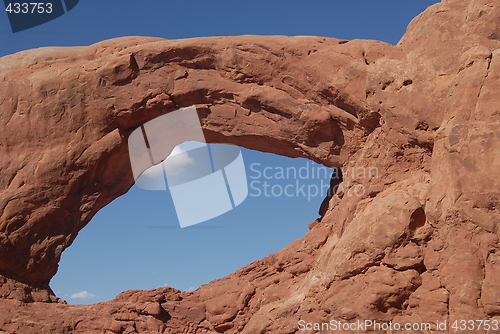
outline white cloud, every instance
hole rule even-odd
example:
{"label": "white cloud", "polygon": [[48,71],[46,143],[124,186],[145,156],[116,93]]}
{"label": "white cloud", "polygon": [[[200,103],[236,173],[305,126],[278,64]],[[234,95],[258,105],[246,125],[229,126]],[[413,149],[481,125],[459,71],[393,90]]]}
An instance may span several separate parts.
{"label": "white cloud", "polygon": [[195,287],[191,287],[186,291],[188,292],[192,292],[193,291],[197,289]]}
{"label": "white cloud", "polygon": [[70,298],[75,299],[91,299],[97,297],[95,294],[90,293],[86,291],[82,291],[71,295]]}
{"label": "white cloud", "polygon": [[152,166],[145,170],[141,176],[143,175],[149,178],[154,178],[159,176],[163,176],[163,171],[161,163],[158,164],[153,166]]}
{"label": "white cloud", "polygon": [[189,156],[187,152],[182,150],[178,145],[172,151],[170,155],[164,160],[163,164],[165,168],[166,175],[176,175],[181,173],[188,164],[194,164],[194,160]]}

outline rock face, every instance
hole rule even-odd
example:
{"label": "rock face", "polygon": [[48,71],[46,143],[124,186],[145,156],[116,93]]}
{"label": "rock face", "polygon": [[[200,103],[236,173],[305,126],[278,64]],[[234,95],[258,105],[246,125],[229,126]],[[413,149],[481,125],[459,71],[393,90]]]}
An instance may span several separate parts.
{"label": "rock face", "polygon": [[[313,37],[253,36],[202,38],[172,41],[156,38],[120,38],[85,47],[36,49],[0,58],[0,157],[0,330],[10,333],[311,333],[317,330],[299,330],[301,323],[368,320],[398,323],[448,322],[448,331],[455,320],[486,319],[500,321],[500,180],[500,0],[449,0],[432,6],[411,22],[402,40],[395,46],[380,42]],[[170,288],[124,292],[113,301],[87,306],[68,306],[54,296],[47,283],[56,272],[59,256],[98,210],[128,190],[134,184],[128,158],[127,137],[137,126],[166,112],[194,104],[198,107],[207,141],[237,144],[248,148],[294,157],[305,157],[328,166],[343,168],[343,180],[321,220],[310,223],[311,231],[282,250],[188,294]]]}

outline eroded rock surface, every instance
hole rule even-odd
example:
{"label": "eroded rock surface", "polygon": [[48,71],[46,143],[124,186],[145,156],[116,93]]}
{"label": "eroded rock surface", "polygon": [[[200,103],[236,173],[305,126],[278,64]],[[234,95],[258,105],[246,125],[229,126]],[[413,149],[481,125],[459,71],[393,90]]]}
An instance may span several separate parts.
{"label": "eroded rock surface", "polygon": [[[448,1],[432,6],[411,22],[405,35],[396,47],[382,42],[314,37],[252,36],[202,38],[172,41],[156,38],[120,38],[85,47],[35,49],[0,58],[0,176],[0,330],[11,333],[296,333],[299,320],[314,322],[370,320],[417,323],[469,319],[500,319],[499,179],[500,163],[500,4],[499,0]],[[127,152],[127,136],[139,125],[169,111],[194,104],[198,107],[207,141],[233,144],[292,157],[305,157],[328,166],[343,168],[343,181],[321,220],[310,224],[311,231],[282,250],[188,294],[170,288],[124,292],[113,301],[87,306],[66,305],[53,295],[48,285],[62,252],[98,210],[128,190],[133,183]]]}

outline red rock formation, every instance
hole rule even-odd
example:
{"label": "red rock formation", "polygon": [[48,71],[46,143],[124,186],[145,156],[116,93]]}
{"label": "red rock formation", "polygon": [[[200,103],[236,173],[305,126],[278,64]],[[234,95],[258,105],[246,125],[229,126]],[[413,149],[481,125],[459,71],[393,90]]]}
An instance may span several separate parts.
{"label": "red rock formation", "polygon": [[[218,37],[171,41],[155,38],[123,38],[102,42],[88,47],[36,49],[1,58],[0,211],[0,330],[9,333],[297,333],[299,320],[313,322],[371,320],[399,323],[449,321],[476,319],[500,320],[499,180],[500,160],[499,86],[500,64],[500,2],[487,0],[462,1],[450,0],[432,6],[412,21],[398,46],[372,41],[306,37]],[[342,187],[330,201],[328,210],[321,220],[310,224],[310,232],[280,251],[188,294],[168,288],[125,292],[112,301],[88,306],[72,306],[57,302],[47,284],[57,269],[58,257],[99,209],[128,190],[133,182],[127,154],[127,137],[137,126],[163,113],[194,104],[198,105],[206,137],[210,142],[227,142],[253,149],[294,157],[303,157],[344,170]]]}

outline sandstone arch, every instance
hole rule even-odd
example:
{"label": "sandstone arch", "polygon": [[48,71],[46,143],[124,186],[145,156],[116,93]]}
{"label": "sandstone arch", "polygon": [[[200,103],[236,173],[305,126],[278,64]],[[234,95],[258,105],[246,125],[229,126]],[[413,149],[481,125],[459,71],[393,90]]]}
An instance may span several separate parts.
{"label": "sandstone arch", "polygon": [[[332,167],[375,166],[381,170],[381,179],[361,179],[352,174],[344,180],[367,187],[364,196],[332,196],[328,212],[303,239],[296,241],[283,250],[188,295],[166,289],[141,293],[125,293],[115,301],[119,316],[106,316],[107,325],[93,321],[91,309],[72,329],[123,328],[132,322],[138,331],[165,329],[164,322],[199,333],[212,331],[234,333],[289,332],[299,318],[318,320],[331,318],[396,320],[455,319],[498,318],[500,311],[498,273],[498,159],[494,158],[500,151],[498,108],[499,43],[497,35],[500,4],[496,1],[475,0],[468,3],[451,0],[430,7],[410,24],[407,32],[397,46],[375,41],[348,41],[319,37],[247,36],[170,41],[154,38],[131,37],[102,42],[88,47],[42,49],[26,51],[0,59],[1,74],[0,191],[0,269],[3,298],[42,301],[53,300],[47,284],[56,271],[58,257],[97,210],[128,190],[133,181],[128,163],[126,137],[137,125],[176,108],[196,104],[199,108],[207,141],[232,143],[253,149],[295,157],[301,156]],[[52,311],[64,314],[83,311],[74,307],[57,306]],[[364,298],[355,299],[351,291],[362,291]],[[220,291],[228,291],[222,301]],[[465,177],[474,172],[475,179]]]}
{"label": "sandstone arch", "polygon": [[[27,282],[47,282],[55,272],[56,258],[98,209],[126,191],[132,184],[126,140],[131,131],[148,120],[181,107],[197,105],[205,134],[209,142],[227,142],[258,150],[295,157],[302,156],[330,166],[340,166],[340,148],[345,145],[344,132],[359,133],[357,142],[375,127],[379,113],[367,112],[363,82],[367,75],[366,65],[354,57],[366,47],[392,47],[379,42],[354,41],[352,47],[339,40],[313,37],[267,37],[246,36],[237,38],[207,38],[198,40],[168,41],[159,39],[129,38],[103,42],[87,48],[57,49],[40,49],[23,62],[25,53],[14,55],[16,68],[35,66],[41,70],[20,75],[17,71],[4,74],[8,81],[4,138],[6,156],[13,155],[4,183],[6,190],[3,206],[7,234],[15,235],[18,228],[30,230],[29,234],[21,234],[23,241],[15,242],[11,246],[21,257],[3,259],[4,275]],[[318,72],[316,57],[308,52],[323,45],[326,50],[314,52],[333,53],[333,57],[319,57],[336,63],[334,68],[352,80],[329,84],[326,73]],[[33,152],[28,156],[18,156],[15,149],[18,144]],[[37,251],[25,250],[25,244],[38,244]],[[48,240],[38,240],[43,233],[39,229],[49,232]],[[298,68],[296,60],[303,58],[308,62]],[[78,212],[68,212],[67,207],[79,207]],[[15,208],[23,207],[26,212],[21,216]],[[29,202],[35,200],[44,207],[35,204],[30,208]],[[32,240],[30,234],[40,235]],[[298,82],[286,84],[290,80]]]}

